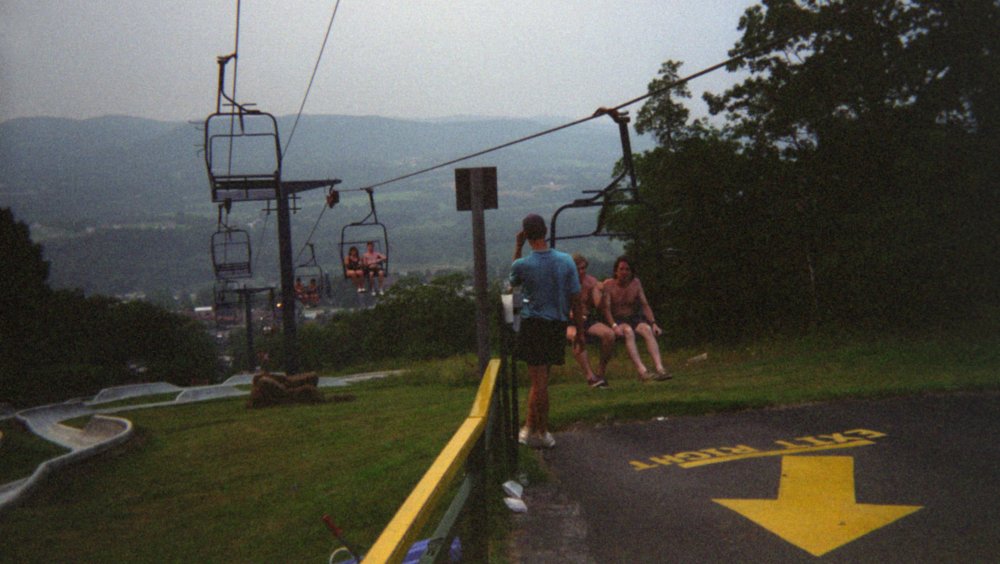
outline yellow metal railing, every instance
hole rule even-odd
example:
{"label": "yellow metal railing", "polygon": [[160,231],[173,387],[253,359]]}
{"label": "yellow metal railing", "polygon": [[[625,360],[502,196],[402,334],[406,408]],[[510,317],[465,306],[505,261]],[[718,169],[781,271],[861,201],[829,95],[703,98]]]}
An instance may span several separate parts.
{"label": "yellow metal railing", "polygon": [[459,428],[415,487],[364,558],[364,563],[397,563],[401,561],[425,525],[430,515],[437,506],[442,495],[451,484],[485,429],[501,363],[500,359],[494,359],[489,362],[469,415]]}

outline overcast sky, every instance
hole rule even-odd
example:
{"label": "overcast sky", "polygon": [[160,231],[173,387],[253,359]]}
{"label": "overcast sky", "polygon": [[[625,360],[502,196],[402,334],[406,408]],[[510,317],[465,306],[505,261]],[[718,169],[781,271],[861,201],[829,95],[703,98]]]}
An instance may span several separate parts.
{"label": "overcast sky", "polygon": [[[680,60],[682,77],[724,60],[740,34],[736,29],[743,10],[757,2],[746,0],[342,0],[304,113],[433,118],[461,115],[583,118],[600,106],[614,106],[645,93],[664,59]],[[234,50],[236,0],[0,0],[0,121],[22,116],[56,116],[78,118],[120,114],[164,120],[201,120],[214,110],[217,75],[216,57]],[[277,115],[294,114],[302,102],[336,0],[242,0],[239,41],[238,98]],[[697,100],[703,90],[720,92],[735,79],[722,70],[689,84]]]}

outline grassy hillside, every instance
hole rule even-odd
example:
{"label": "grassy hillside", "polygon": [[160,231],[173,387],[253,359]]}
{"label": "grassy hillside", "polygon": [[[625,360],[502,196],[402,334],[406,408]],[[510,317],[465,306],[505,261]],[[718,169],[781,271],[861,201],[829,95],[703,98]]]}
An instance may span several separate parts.
{"label": "grassy hillside", "polygon": [[[0,520],[6,560],[16,561],[80,560],[85,561],[306,561],[326,558],[333,544],[319,517],[329,512],[357,544],[371,543],[467,413],[475,391],[472,358],[420,364],[405,376],[354,386],[347,391],[328,392],[329,403],[249,411],[240,399],[124,413],[138,428],[138,437],[125,446],[49,479],[34,496]],[[554,372],[552,390],[552,421],[557,430],[573,425],[839,399],[972,390],[1000,390],[1000,343],[995,332],[976,337],[812,339],[725,349],[672,350],[666,355],[677,371],[673,382],[638,384],[620,353],[609,369],[610,390],[587,389],[572,362]],[[708,360],[688,365],[685,359],[708,352]]]}

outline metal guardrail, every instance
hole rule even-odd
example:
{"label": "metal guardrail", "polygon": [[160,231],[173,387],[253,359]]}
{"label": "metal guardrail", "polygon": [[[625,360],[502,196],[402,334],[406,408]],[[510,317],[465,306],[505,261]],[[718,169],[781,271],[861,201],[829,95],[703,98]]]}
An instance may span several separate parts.
{"label": "metal guardrail", "polygon": [[[448,555],[448,550],[440,550],[450,545],[454,535],[452,530],[462,514],[468,511],[474,526],[470,527],[481,539],[467,539],[463,546],[463,558],[478,561],[486,557],[486,511],[485,494],[489,440],[494,431],[496,416],[507,418],[509,411],[499,408],[506,404],[504,390],[508,388],[503,382],[500,359],[493,359],[488,364],[469,415],[459,428],[415,487],[363,559],[365,563],[400,563],[423,529],[432,513],[438,506],[444,493],[451,486],[464,464],[467,470],[465,478],[449,507],[428,544],[428,548],[420,562],[433,562]],[[511,437],[509,424],[504,424],[502,437]]]}

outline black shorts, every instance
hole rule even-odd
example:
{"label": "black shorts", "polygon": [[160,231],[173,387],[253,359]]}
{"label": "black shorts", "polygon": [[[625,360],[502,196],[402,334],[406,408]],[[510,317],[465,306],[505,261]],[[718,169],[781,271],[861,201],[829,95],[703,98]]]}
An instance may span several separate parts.
{"label": "black shorts", "polygon": [[596,316],[589,316],[585,318],[584,325],[585,331],[589,331],[590,328],[599,323],[604,323],[603,319],[599,318]]}
{"label": "black shorts", "polygon": [[642,323],[646,323],[652,326],[646,319],[642,314],[635,314],[630,316],[622,318],[616,318],[615,322],[620,325],[628,325],[635,329],[638,325]]}
{"label": "black shorts", "polygon": [[563,365],[565,356],[566,324],[562,321],[555,321],[537,318],[523,318],[521,321],[515,353],[515,359],[525,361],[529,366],[552,365]]}

